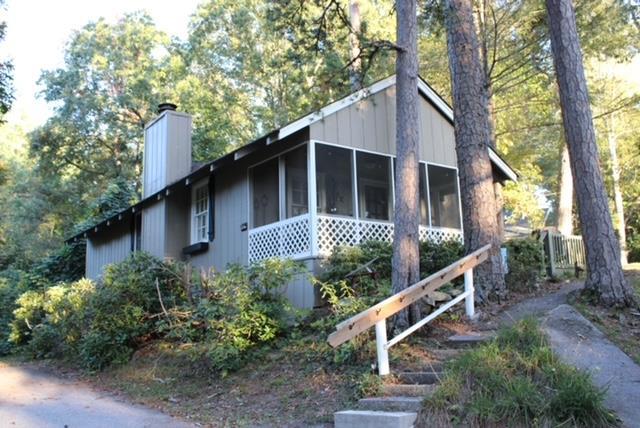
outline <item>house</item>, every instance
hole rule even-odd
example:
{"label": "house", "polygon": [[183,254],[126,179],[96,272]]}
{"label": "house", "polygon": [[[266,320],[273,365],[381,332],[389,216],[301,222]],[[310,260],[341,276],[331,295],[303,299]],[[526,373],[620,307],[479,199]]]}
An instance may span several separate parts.
{"label": "house", "polygon": [[[160,105],[158,116],[145,127],[142,201],[70,239],[86,238],[86,277],[97,278],[105,265],[123,260],[132,252],[143,250],[158,257],[185,260],[198,267],[222,270],[230,263],[248,264],[272,257],[287,257],[302,261],[311,273],[320,273],[323,259],[338,245],[351,245],[367,240],[391,240],[393,231],[395,128],[395,76],[391,76],[272,132],[222,157],[195,168],[191,156],[191,117],[169,104]],[[438,241],[463,238],[452,110],[426,82],[420,79],[420,195],[421,215],[420,238]],[[305,274],[286,288],[289,299],[298,307],[312,307],[319,299]],[[489,147],[495,181],[516,180],[516,173]]]}

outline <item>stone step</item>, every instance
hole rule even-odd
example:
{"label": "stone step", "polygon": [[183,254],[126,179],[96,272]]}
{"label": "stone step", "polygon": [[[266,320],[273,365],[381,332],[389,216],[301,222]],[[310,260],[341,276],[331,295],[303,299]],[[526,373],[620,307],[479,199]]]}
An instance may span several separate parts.
{"label": "stone step", "polygon": [[347,410],[334,413],[334,428],[360,428],[364,427],[369,428],[412,428],[417,418],[417,412],[393,412],[362,410]]}
{"label": "stone step", "polygon": [[426,371],[421,372],[403,372],[395,373],[395,375],[401,382],[405,384],[418,385],[437,384],[443,376],[443,372]]}
{"label": "stone step", "polygon": [[383,385],[383,394],[386,396],[395,396],[418,397],[424,397],[430,395],[434,392],[437,385],[421,385],[399,384],[391,384],[387,385]]}
{"label": "stone step", "polygon": [[418,412],[422,406],[423,397],[413,397],[399,396],[395,397],[372,397],[360,399],[358,407],[363,410],[386,411],[401,411]]}
{"label": "stone step", "polygon": [[479,344],[483,343],[493,338],[495,336],[490,333],[475,333],[471,334],[461,335],[456,335],[450,336],[447,340],[447,345],[456,348],[462,348],[475,346]]}
{"label": "stone step", "polygon": [[460,349],[454,349],[448,348],[446,349],[429,349],[428,351],[433,357],[441,362],[445,362],[452,359],[457,357],[464,351]]}

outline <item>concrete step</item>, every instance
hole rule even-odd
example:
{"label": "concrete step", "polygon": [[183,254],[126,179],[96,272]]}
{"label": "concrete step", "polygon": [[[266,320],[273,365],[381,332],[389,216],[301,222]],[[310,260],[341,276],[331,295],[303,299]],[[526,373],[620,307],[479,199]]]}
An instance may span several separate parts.
{"label": "concrete step", "polygon": [[425,371],[423,372],[403,372],[395,373],[395,375],[402,383],[415,385],[420,384],[426,385],[427,384],[435,384],[440,382],[440,380],[443,376],[442,372]]}
{"label": "concrete step", "polygon": [[347,410],[334,413],[334,428],[412,428],[417,418],[417,412],[392,412],[361,410]]}
{"label": "concrete step", "polygon": [[373,397],[360,399],[358,407],[363,410],[384,411],[403,411],[418,412],[422,406],[423,397],[410,397],[400,396],[398,397]]}
{"label": "concrete step", "polygon": [[386,396],[395,396],[418,397],[424,397],[432,394],[436,390],[437,385],[421,385],[399,384],[390,384],[383,386],[383,394]]}
{"label": "concrete step", "polygon": [[490,333],[476,333],[472,334],[460,335],[456,335],[450,336],[447,340],[447,345],[454,348],[462,348],[475,346],[479,344],[483,343],[493,338],[495,336]]}

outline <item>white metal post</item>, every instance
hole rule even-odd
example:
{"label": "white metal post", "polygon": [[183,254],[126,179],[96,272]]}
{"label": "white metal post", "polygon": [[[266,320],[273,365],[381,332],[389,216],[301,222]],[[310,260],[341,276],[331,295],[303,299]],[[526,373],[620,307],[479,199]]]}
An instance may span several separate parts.
{"label": "white metal post", "polygon": [[390,372],[389,366],[388,351],[386,348],[387,341],[386,320],[384,319],[375,323],[376,341],[378,367],[379,375],[383,376],[389,374]]}
{"label": "white metal post", "polygon": [[474,294],[473,273],[473,269],[470,269],[464,272],[464,278],[465,292],[469,292],[465,300],[466,315],[471,318],[475,315],[474,300]]}

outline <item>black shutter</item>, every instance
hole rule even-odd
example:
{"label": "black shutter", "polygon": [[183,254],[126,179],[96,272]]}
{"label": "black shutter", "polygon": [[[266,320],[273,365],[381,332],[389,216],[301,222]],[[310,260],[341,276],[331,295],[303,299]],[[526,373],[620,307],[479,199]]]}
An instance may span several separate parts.
{"label": "black shutter", "polygon": [[208,187],[208,212],[209,216],[208,221],[208,235],[209,241],[213,241],[215,237],[215,178],[212,173],[209,178]]}

